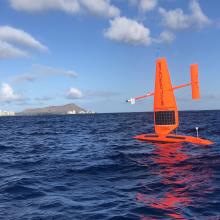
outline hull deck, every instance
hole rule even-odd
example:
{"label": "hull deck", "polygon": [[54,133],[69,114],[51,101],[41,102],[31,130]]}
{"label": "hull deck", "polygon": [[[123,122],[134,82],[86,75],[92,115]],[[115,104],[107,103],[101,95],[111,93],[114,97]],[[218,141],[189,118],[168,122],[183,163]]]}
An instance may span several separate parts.
{"label": "hull deck", "polygon": [[143,134],[133,137],[138,140],[151,142],[164,143],[180,143],[185,142],[202,145],[209,145],[214,143],[210,141],[205,139],[189,136],[178,135],[172,134],[168,135],[165,137],[158,136],[157,134]]}

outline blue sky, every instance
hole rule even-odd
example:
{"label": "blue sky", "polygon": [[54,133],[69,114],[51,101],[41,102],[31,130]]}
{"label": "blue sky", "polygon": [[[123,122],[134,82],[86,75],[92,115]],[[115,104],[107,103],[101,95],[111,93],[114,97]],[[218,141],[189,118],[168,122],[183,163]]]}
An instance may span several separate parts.
{"label": "blue sky", "polygon": [[69,103],[75,103],[90,110],[101,112],[152,111],[153,98],[149,98],[131,106],[125,103],[125,99],[152,91],[154,86],[155,66],[155,59],[160,56],[167,58],[172,79],[173,85],[189,82],[189,67],[191,63],[199,63],[202,100],[198,101],[192,101],[190,88],[183,89],[176,92],[179,108],[183,110],[194,109],[220,109],[219,74],[220,64],[219,60],[220,54],[220,17],[219,12],[220,2],[216,0],[208,1],[202,0],[85,0],[4,0],[0,2],[1,13],[0,34],[0,109],[18,111],[28,108],[42,107],[49,105],[59,105]]}

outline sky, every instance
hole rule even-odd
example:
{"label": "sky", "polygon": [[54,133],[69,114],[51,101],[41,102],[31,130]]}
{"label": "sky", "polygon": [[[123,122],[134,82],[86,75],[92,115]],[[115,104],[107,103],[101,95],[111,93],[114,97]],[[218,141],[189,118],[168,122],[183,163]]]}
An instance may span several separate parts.
{"label": "sky", "polygon": [[152,111],[153,107],[153,97],[149,98],[132,105],[126,104],[125,99],[149,93],[154,90],[155,62],[158,57],[166,57],[173,85],[177,85],[190,82],[189,68],[191,63],[198,63],[201,92],[201,100],[197,101],[191,100],[191,91],[190,87],[175,91],[178,105],[180,110],[214,109],[220,109],[220,91],[219,87],[220,79],[219,69],[220,65],[219,59],[220,55],[220,16],[219,12],[220,4],[219,0],[104,0],[0,0],[0,106],[0,110],[20,111],[24,109],[72,103],[96,112],[119,112]]}

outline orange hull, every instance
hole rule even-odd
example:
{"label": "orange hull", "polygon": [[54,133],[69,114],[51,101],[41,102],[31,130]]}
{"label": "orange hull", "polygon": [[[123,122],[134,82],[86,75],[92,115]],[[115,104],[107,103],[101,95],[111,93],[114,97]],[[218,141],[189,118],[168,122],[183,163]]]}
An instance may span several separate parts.
{"label": "orange hull", "polygon": [[156,134],[142,134],[134,137],[134,138],[138,140],[145,141],[153,142],[168,143],[181,143],[185,142],[202,145],[209,145],[214,143],[208,140],[195,137],[190,136],[186,136],[180,135],[170,134],[166,136],[159,136]]}

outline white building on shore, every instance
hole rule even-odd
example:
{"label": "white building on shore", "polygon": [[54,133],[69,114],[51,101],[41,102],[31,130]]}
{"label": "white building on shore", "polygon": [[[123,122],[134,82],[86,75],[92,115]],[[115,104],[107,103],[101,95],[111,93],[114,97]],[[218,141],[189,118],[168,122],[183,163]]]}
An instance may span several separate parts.
{"label": "white building on shore", "polygon": [[68,115],[79,114],[95,114],[95,112],[91,111],[81,111],[77,112],[74,110],[70,111],[67,112]]}
{"label": "white building on shore", "polygon": [[76,114],[76,111],[74,110],[70,111],[69,111],[66,113],[71,115],[73,114]]}
{"label": "white building on shore", "polygon": [[15,112],[9,111],[4,111],[0,110],[0,116],[15,116]]}

